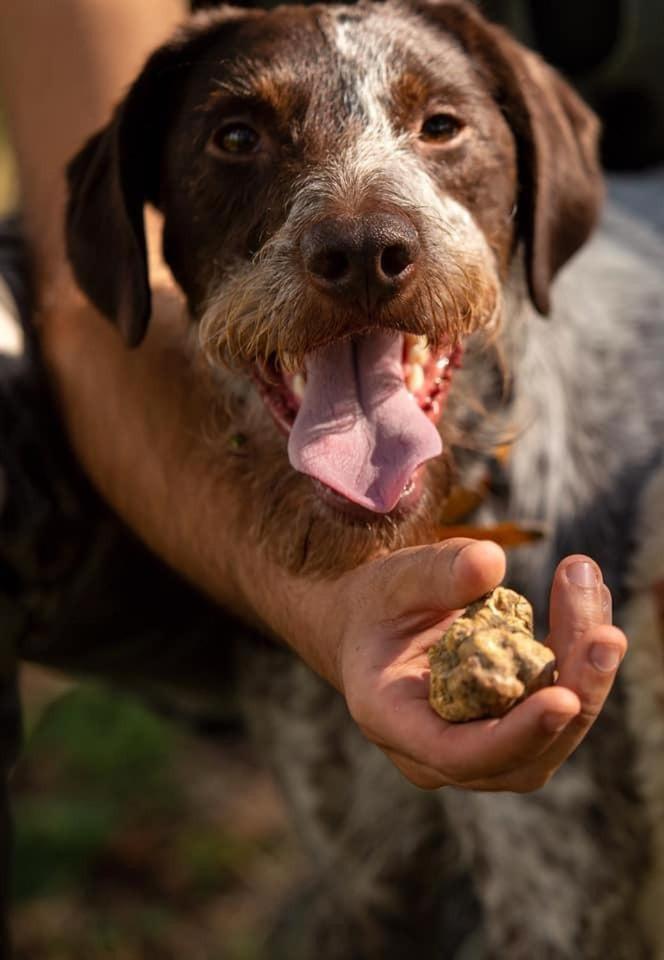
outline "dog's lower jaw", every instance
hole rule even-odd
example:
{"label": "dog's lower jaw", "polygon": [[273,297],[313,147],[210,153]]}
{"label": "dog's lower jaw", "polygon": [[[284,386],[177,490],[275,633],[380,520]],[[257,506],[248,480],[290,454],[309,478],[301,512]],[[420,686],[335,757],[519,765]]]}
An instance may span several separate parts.
{"label": "dog's lower jaw", "polygon": [[357,506],[329,489],[322,493],[316,490],[317,482],[290,470],[293,495],[282,504],[283,511],[288,510],[287,502],[301,505],[290,515],[291,523],[287,537],[278,529],[281,510],[276,512],[268,507],[263,514],[257,532],[274,559],[294,573],[315,578],[336,576],[374,558],[402,548],[435,541],[441,509],[450,488],[450,466],[446,456],[421,467],[410,492],[403,495],[397,507],[388,514],[376,514]]}
{"label": "dog's lower jaw", "polygon": [[479,332],[465,342],[464,362],[451,379],[451,389],[439,427],[443,440],[443,454],[425,463],[416,474],[416,491],[404,498],[392,513],[380,514],[342,509],[332,493],[321,496],[311,478],[295,471],[288,460],[286,435],[276,425],[248,371],[235,372],[208,365],[215,379],[217,403],[205,428],[213,458],[222,461],[225,481],[240,493],[237,536],[260,544],[273,561],[294,574],[318,578],[335,576],[376,556],[439,539],[441,522],[451,488],[459,483],[475,485],[497,445],[504,440],[511,424],[501,386],[504,374],[503,335],[496,339]]}
{"label": "dog's lower jaw", "polygon": [[224,483],[241,492],[237,499],[239,510],[236,534],[240,542],[248,540],[260,545],[274,563],[294,574],[314,578],[334,577],[379,555],[435,540],[442,508],[451,486],[453,469],[449,451],[423,466],[418,479],[421,486],[413,509],[396,510],[393,515],[370,514],[367,518],[349,516],[330,506],[317,492],[311,478],[293,470],[288,460],[285,437],[276,428],[257,392],[246,377],[228,374],[218,377],[217,404],[204,428],[210,454],[224,477]]}

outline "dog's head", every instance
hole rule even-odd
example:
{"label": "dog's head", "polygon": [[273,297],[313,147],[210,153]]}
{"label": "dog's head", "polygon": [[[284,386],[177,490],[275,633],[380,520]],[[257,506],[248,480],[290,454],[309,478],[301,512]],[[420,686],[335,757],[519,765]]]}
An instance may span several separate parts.
{"label": "dog's head", "polygon": [[[310,550],[313,489],[334,509],[360,518],[364,547],[339,549],[354,563],[374,539],[391,535],[420,509],[427,471],[423,465],[441,454],[441,413],[465,339],[500,326],[501,293],[517,251],[522,251],[529,294],[539,312],[548,313],[551,279],[587,238],[594,224],[602,194],[596,156],[597,120],[557,74],[464,2],[416,0],[408,6],[389,2],[345,6],[281,7],[269,13],[228,8],[196,16],[171,43],[155,52],[106,127],[89,142],[69,167],[68,249],[79,283],[97,307],[118,325],[131,346],[141,342],[151,313],[142,209],[148,201],[164,212],[164,257],[185,294],[209,356],[248,375],[272,415],[274,435],[262,442],[279,468],[262,470],[273,517],[276,479],[285,522],[300,516]],[[326,512],[319,538],[329,538],[330,515]]]}

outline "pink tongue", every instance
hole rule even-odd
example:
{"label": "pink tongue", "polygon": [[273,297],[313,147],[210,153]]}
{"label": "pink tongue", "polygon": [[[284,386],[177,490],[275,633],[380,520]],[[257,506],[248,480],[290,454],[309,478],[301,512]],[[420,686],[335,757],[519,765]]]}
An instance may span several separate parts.
{"label": "pink tongue", "polygon": [[355,341],[338,342],[306,356],[307,381],[304,396],[289,437],[288,450],[291,465],[297,470],[317,479],[349,500],[378,513],[386,513],[394,509],[418,465],[442,453],[442,443],[437,430],[404,385],[402,361],[403,337],[392,332],[379,332]]}

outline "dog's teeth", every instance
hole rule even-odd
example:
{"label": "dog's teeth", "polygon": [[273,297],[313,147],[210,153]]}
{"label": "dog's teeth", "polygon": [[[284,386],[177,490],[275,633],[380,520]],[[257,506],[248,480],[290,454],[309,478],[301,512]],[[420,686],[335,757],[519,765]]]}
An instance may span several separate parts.
{"label": "dog's teeth", "polygon": [[411,393],[417,393],[423,388],[425,381],[425,377],[423,367],[418,363],[412,363],[408,375],[406,383],[408,388]]}
{"label": "dog's teeth", "polygon": [[299,400],[303,399],[305,392],[305,381],[304,376],[300,373],[296,373],[293,377],[291,387],[292,392]]}
{"label": "dog's teeth", "polygon": [[415,343],[410,346],[407,359],[410,364],[419,364],[423,366],[427,365],[429,363],[431,355],[427,343],[426,337],[420,337]]}

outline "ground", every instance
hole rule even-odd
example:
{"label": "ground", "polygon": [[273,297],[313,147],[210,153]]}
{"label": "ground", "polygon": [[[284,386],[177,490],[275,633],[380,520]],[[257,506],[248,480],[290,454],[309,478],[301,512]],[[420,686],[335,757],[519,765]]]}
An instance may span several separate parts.
{"label": "ground", "polygon": [[147,711],[141,703],[99,685],[72,685],[50,672],[28,667],[22,677],[27,746],[12,779],[16,832],[13,881],[13,926],[18,960],[202,960],[263,960],[262,941],[271,919],[303,869],[277,793],[269,776],[260,769],[242,735],[232,732],[211,743],[182,731],[178,726]]}

